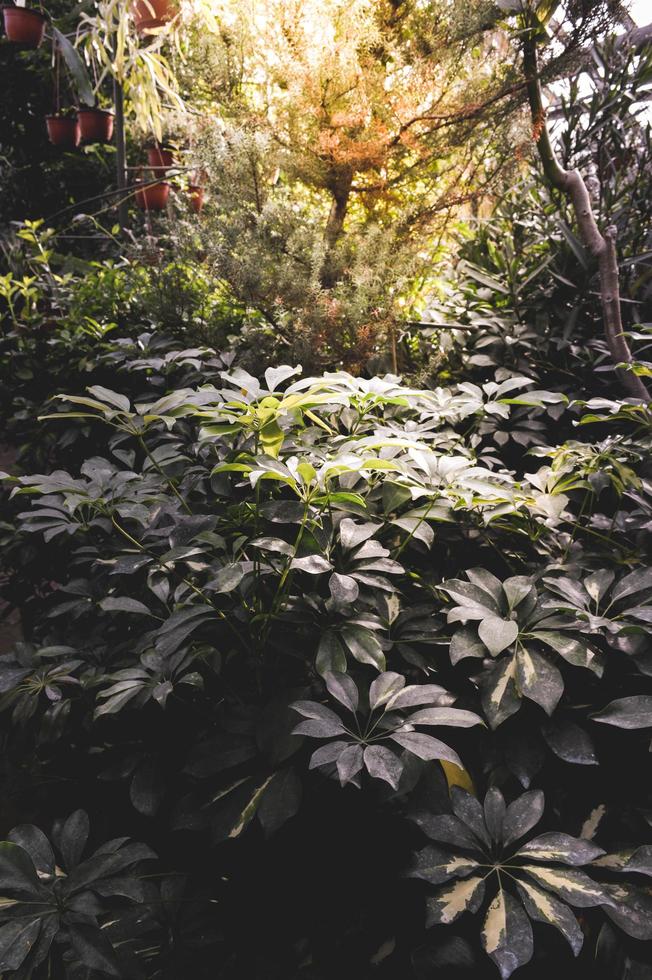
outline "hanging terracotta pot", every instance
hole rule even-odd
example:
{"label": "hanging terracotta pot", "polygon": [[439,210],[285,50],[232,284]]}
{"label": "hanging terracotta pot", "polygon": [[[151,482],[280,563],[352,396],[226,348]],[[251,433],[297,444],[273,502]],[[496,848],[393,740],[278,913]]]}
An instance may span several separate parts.
{"label": "hanging terracotta pot", "polygon": [[201,185],[191,184],[188,187],[189,203],[191,210],[198,214],[202,210],[204,203],[204,189]]}
{"label": "hanging terracotta pot", "polygon": [[55,146],[68,149],[72,149],[79,146],[81,136],[79,123],[76,117],[70,116],[51,115],[46,117],[46,123],[49,140]]}
{"label": "hanging terracotta pot", "polygon": [[136,191],[135,196],[136,205],[142,210],[149,211],[160,211],[165,209],[169,195],[171,184],[162,180],[161,182],[142,187]]}
{"label": "hanging terracotta pot", "polygon": [[147,159],[150,166],[162,169],[166,169],[171,168],[174,164],[174,158],[172,150],[157,144],[155,144],[146,148]]}
{"label": "hanging terracotta pot", "polygon": [[84,108],[78,110],[77,117],[79,122],[81,141],[85,143],[105,143],[110,142],[113,134],[113,128],[114,116],[112,111],[95,108]]}
{"label": "hanging terracotta pot", "polygon": [[38,48],[43,39],[46,20],[45,15],[39,11],[5,4],[2,8],[6,36],[9,41],[30,48]]}
{"label": "hanging terracotta pot", "polygon": [[139,32],[146,32],[160,28],[173,19],[178,9],[176,0],[135,0],[132,6],[132,11],[136,27]]}

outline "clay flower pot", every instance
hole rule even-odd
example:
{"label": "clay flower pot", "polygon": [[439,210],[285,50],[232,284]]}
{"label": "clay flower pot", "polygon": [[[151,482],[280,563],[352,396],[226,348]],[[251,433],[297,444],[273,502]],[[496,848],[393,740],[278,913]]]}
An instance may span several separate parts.
{"label": "clay flower pot", "polygon": [[173,19],[177,12],[177,5],[176,0],[135,0],[132,6],[132,11],[136,27],[139,32],[145,32],[158,29]]}
{"label": "clay flower pot", "polygon": [[46,20],[45,15],[39,11],[11,5],[6,5],[2,7],[6,37],[9,41],[30,48],[38,48],[43,39]]}
{"label": "clay flower pot", "polygon": [[174,157],[171,149],[156,144],[146,148],[148,164],[153,167],[166,170],[174,165]]}
{"label": "clay flower pot", "polygon": [[161,182],[143,187],[137,190],[135,194],[135,200],[136,204],[141,210],[150,211],[160,211],[165,209],[169,195],[171,184],[162,180]]}
{"label": "clay flower pot", "polygon": [[198,214],[202,210],[204,202],[204,189],[201,185],[191,184],[188,187],[189,203],[191,210]]}
{"label": "clay flower pot", "polygon": [[46,117],[46,123],[49,140],[55,146],[70,149],[77,147],[80,142],[81,136],[79,123],[76,117],[68,116],[51,115]]}
{"label": "clay flower pot", "polygon": [[94,108],[84,108],[78,110],[77,116],[80,128],[81,141],[85,143],[103,143],[110,142],[113,132],[114,115],[111,111]]}

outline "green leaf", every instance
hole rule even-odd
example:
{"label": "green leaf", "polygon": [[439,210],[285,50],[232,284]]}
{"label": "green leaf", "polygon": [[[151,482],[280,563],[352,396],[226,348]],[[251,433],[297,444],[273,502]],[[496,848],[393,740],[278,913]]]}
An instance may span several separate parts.
{"label": "green leaf", "polygon": [[371,665],[380,671],[385,670],[385,658],[379,641],[371,631],[359,626],[345,626],[342,631],[342,638],[348,649],[354,658],[361,663]]}
{"label": "green leaf", "polygon": [[391,700],[400,691],[405,687],[405,679],[402,675],[389,671],[381,674],[371,683],[369,691],[369,705],[372,711]]}
{"label": "green leaf", "polygon": [[87,388],[90,394],[102,402],[107,403],[125,413],[131,413],[131,407],[129,399],[125,396],[99,385],[95,385]]}
{"label": "green leaf", "polygon": [[67,67],[71,74],[80,101],[89,106],[95,105],[95,95],[91,81],[83,61],[74,47],[65,35],[61,32],[50,21],[50,29]]}
{"label": "green leaf", "polygon": [[534,592],[531,579],[525,576],[512,576],[503,582],[502,587],[507,599],[508,607],[510,611],[514,609],[522,603],[525,598]]}
{"label": "green leaf", "polygon": [[415,732],[396,732],[390,736],[392,740],[419,758],[425,761],[438,760],[444,760],[463,768],[463,762],[454,750],[438,739],[426,734]]}
{"label": "green leaf", "polygon": [[530,923],[521,903],[501,887],[489,906],[481,934],[481,942],[485,951],[497,965],[502,978],[507,978],[518,968],[529,962],[533,953],[533,936]]}
{"label": "green leaf", "polygon": [[65,864],[65,870],[69,873],[75,868],[80,861],[89,836],[89,820],[88,815],[83,809],[78,809],[71,814],[60,827],[55,842],[62,854]]}
{"label": "green leaf", "polygon": [[234,563],[225,566],[217,571],[217,572],[204,587],[207,590],[215,592],[219,594],[226,594],[235,590],[242,580],[244,576],[244,570],[241,563]]}
{"label": "green leaf", "polygon": [[598,761],[593,743],[588,733],[577,725],[563,718],[554,717],[542,730],[543,736],[551,750],[560,758],[571,763],[585,765],[597,765]]}
{"label": "green leaf", "polygon": [[601,651],[593,649],[584,643],[556,631],[537,630],[532,633],[532,636],[554,649],[562,658],[572,665],[586,668],[591,670],[600,678],[604,672],[605,658]]}
{"label": "green leaf", "polygon": [[98,970],[111,976],[120,977],[123,973],[116,958],[114,950],[105,933],[96,927],[79,923],[68,923],[68,932],[73,950],[81,963],[93,970]]}
{"label": "green leaf", "polygon": [[343,603],[352,603],[358,598],[359,592],[359,586],[355,579],[350,576],[334,572],[329,579],[329,587],[332,597],[336,602]]}
{"label": "green leaf", "polygon": [[41,922],[39,918],[25,920],[21,918],[7,923],[0,927],[0,970],[4,972],[8,970],[17,970],[28,956],[38,938],[41,931]]}
{"label": "green leaf", "polygon": [[491,839],[497,843],[503,843],[504,828],[504,824],[506,813],[506,805],[503,795],[499,789],[495,786],[489,788],[485,797],[484,804],[484,821],[491,837]]}
{"label": "green leaf", "polygon": [[25,897],[38,897],[40,893],[39,881],[35,867],[29,854],[18,845],[4,840],[0,844],[0,891],[15,893]]}
{"label": "green leaf", "polygon": [[515,642],[519,632],[518,624],[514,621],[502,619],[491,615],[480,622],[478,628],[478,635],[492,656],[496,656]]}
{"label": "green leaf", "polygon": [[53,875],[55,867],[55,857],[50,843],[44,833],[36,826],[29,824],[23,824],[12,829],[8,835],[8,840],[22,848],[31,858],[37,871]]}
{"label": "green leaf", "polygon": [[332,631],[327,631],[321,638],[316,658],[315,666],[318,673],[323,677],[330,673],[345,674],[347,670],[347,661],[345,651],[337,635]]}
{"label": "green leaf", "polygon": [[257,815],[266,835],[271,835],[298,812],[302,796],[302,784],[294,768],[290,767],[276,773],[264,791],[257,810]]}
{"label": "green leaf", "polygon": [[140,601],[127,597],[116,597],[110,596],[100,601],[99,606],[105,611],[120,611],[151,616],[151,611]]}
{"label": "green leaf", "polygon": [[634,571],[625,576],[617,583],[612,592],[611,598],[614,602],[618,600],[648,589],[652,589],[652,568],[643,568]]}
{"label": "green leaf", "polygon": [[391,750],[379,745],[368,745],[364,750],[364,765],[371,776],[386,781],[393,789],[397,790],[403,769],[403,763]]}
{"label": "green leaf", "polygon": [[313,575],[320,575],[332,570],[332,566],[326,559],[319,555],[309,555],[304,557],[291,559],[291,569],[301,571]]}
{"label": "green leaf", "polygon": [[338,758],[336,763],[339,780],[341,785],[343,786],[352,781],[362,769],[364,765],[364,751],[362,746],[358,744],[347,745]]}
{"label": "green leaf", "polygon": [[261,446],[266,453],[274,458],[278,458],[285,436],[276,419],[267,423],[260,429],[259,438]]}
{"label": "green leaf", "polygon": [[590,716],[595,721],[624,729],[640,729],[652,727],[652,696],[646,695],[639,695],[615,700],[611,702],[604,708]]}
{"label": "green leaf", "polygon": [[453,665],[457,664],[459,661],[468,657],[472,657],[482,659],[486,654],[486,650],[485,646],[479,638],[475,629],[468,627],[463,627],[454,634],[451,640],[449,651],[450,660]]}
{"label": "green leaf", "polygon": [[341,704],[348,709],[351,713],[355,714],[357,710],[359,698],[358,690],[355,683],[349,675],[343,672],[328,672],[323,675],[329,693]]}
{"label": "green leaf", "polygon": [[512,802],[507,808],[503,824],[503,839],[505,846],[511,844],[529,832],[539,821],[543,814],[545,799],[543,792],[539,790],[532,790],[522,795]]}
{"label": "green leaf", "polygon": [[324,718],[314,718],[300,723],[293,729],[292,734],[297,735],[304,735],[309,737],[326,738],[344,733],[345,729],[340,720],[333,714],[335,719],[331,720]]}
{"label": "green leaf", "polygon": [[410,725],[421,725],[446,726],[467,728],[485,724],[477,714],[467,710],[450,707],[435,707],[423,709],[409,716],[406,720]]}

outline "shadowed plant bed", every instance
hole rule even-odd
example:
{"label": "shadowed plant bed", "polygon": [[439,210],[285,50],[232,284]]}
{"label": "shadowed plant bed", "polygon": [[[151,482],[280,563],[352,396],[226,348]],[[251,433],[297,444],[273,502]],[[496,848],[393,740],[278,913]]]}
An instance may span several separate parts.
{"label": "shadowed plant bed", "polygon": [[[52,848],[33,826],[14,829],[2,853],[2,949],[17,977],[46,961],[58,976],[171,976],[192,964],[196,976],[316,976],[431,976],[433,970],[532,975],[548,968],[605,970],[616,942],[644,962],[651,933],[645,781],[629,774],[650,772],[652,572],[643,559],[650,535],[636,523],[644,486],[637,475],[649,436],[649,411],[623,402],[572,403],[522,377],[421,392],[390,376],[365,381],[340,372],[303,380],[295,367],[269,368],[261,380],[197,351],[186,354],[212,371],[213,382],[133,397],[95,384],[84,394],[59,397],[42,423],[65,439],[80,426],[91,430],[96,453],[70,470],[5,479],[17,527],[8,552],[16,559],[38,542],[43,577],[29,638],[0,662],[6,774],[16,812],[43,825],[82,807],[91,812],[92,844],[104,855],[81,883],[58,823]],[[573,419],[596,438],[513,455],[508,467],[481,434],[486,418],[508,419],[514,410],[562,428]],[[101,842],[115,835],[146,841],[145,847]],[[64,908],[48,918],[48,901]],[[615,436],[614,418],[628,431]]]}

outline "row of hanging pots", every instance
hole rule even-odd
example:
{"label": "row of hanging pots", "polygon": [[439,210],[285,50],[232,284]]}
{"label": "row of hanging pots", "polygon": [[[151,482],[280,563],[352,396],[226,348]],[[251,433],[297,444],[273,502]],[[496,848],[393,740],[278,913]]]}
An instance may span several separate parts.
{"label": "row of hanging pots", "polygon": [[38,48],[43,40],[46,21],[46,15],[37,10],[7,4],[2,6],[4,26],[6,36],[9,41],[27,48]]}
{"label": "row of hanging pots", "polygon": [[[30,8],[7,4],[2,6],[5,34],[9,41],[27,48],[38,48],[42,42],[47,18],[43,12]],[[178,0],[136,0],[132,5],[132,12],[136,28],[139,32],[144,33],[161,28],[175,17],[178,11]]]}
{"label": "row of hanging pots", "polygon": [[76,115],[51,115],[46,117],[46,123],[49,139],[52,144],[61,148],[70,149],[76,148],[80,143],[110,143],[113,133],[114,116],[112,111],[91,107],[76,110]]}
{"label": "row of hanging pots", "polygon": [[[160,181],[156,183],[151,183],[137,189],[134,196],[136,205],[140,209],[148,212],[164,210],[167,204],[172,184],[166,181]],[[202,186],[197,184],[189,184],[188,189],[188,199],[190,208],[194,213],[198,213],[202,210],[204,201],[204,191]]]}

